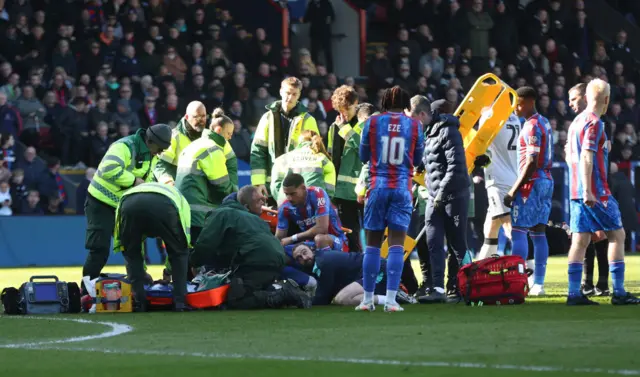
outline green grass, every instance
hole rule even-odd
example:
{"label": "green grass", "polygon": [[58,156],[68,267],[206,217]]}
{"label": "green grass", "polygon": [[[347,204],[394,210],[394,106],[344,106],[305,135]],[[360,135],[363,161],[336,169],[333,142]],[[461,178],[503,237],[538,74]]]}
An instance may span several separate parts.
{"label": "green grass", "polygon": [[[354,313],[353,308],[321,307],[306,311],[297,310],[218,312],[81,315],[57,317],[122,323],[133,327],[133,331],[116,337],[73,343],[46,345],[38,349],[0,349],[3,370],[7,376],[113,376],[142,376],[164,374],[180,374],[185,377],[218,375],[285,376],[427,376],[529,376],[606,375],[608,369],[640,374],[640,358],[636,357],[640,328],[638,307],[612,307],[606,299],[598,299],[603,305],[596,307],[566,307],[563,302],[566,291],[566,258],[551,258],[549,265],[546,289],[550,295],[544,298],[528,299],[525,305],[506,307],[468,307],[461,305],[407,305],[405,313]],[[98,324],[0,317],[0,346],[101,333],[110,329]],[[32,275],[54,273],[62,279],[76,280],[80,273],[78,268],[0,270],[0,286],[17,285]],[[639,292],[640,258],[628,258],[628,289]],[[495,365],[555,367],[549,370],[496,369]],[[403,365],[377,365],[377,360],[402,361]],[[162,269],[153,267],[150,272],[156,277]],[[281,360],[288,357],[298,357],[306,360]],[[466,367],[455,363],[478,363]],[[578,368],[590,369],[579,373]]]}

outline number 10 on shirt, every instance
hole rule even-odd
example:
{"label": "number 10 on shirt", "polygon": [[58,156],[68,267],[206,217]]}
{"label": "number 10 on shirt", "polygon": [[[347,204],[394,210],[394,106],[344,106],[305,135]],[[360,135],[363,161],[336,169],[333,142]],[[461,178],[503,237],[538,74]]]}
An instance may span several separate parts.
{"label": "number 10 on shirt", "polygon": [[405,139],[402,137],[396,137],[382,136],[381,139],[382,146],[381,163],[385,164],[396,165],[402,165],[404,156],[405,146]]}

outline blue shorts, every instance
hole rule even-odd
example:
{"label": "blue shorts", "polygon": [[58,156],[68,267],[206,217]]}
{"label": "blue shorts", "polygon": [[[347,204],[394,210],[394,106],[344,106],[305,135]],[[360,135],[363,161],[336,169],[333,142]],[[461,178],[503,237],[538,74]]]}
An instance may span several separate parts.
{"label": "blue shorts", "polygon": [[582,199],[572,199],[570,205],[570,230],[575,233],[593,233],[597,231],[611,231],[623,228],[619,207],[617,202],[613,196],[609,196],[607,202],[597,202],[594,207],[590,208],[584,203]]}
{"label": "blue shorts", "polygon": [[[386,281],[387,281],[386,276],[386,260],[381,258],[380,271],[376,279],[376,286],[375,284],[374,294],[379,295],[385,295],[387,290]],[[356,281],[363,287],[363,280],[362,278]]]}
{"label": "blue shorts", "polygon": [[346,250],[345,250],[346,244],[345,240],[337,236],[333,235],[328,235],[333,239],[332,250],[341,251],[348,251]]}
{"label": "blue shorts", "polygon": [[392,230],[402,231],[406,232],[411,221],[412,209],[412,193],[407,189],[392,189],[381,188],[369,190],[367,194],[367,199],[364,210],[364,229],[370,231],[384,231],[387,227]]}
{"label": "blue shorts", "polygon": [[530,187],[523,187],[516,193],[511,210],[512,222],[512,226],[523,228],[530,228],[540,224],[547,225],[551,211],[553,190],[553,180],[543,179],[536,179]]}

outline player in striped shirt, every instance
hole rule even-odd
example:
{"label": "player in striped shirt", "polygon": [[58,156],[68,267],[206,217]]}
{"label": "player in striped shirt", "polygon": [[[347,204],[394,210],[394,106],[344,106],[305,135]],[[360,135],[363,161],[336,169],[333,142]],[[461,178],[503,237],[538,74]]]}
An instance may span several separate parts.
{"label": "player in striped shirt", "polygon": [[624,284],[625,265],[624,258],[624,246],[625,234],[617,201],[612,195],[607,182],[609,145],[600,116],[606,113],[610,96],[610,85],[601,79],[593,79],[586,88],[587,108],[576,117],[569,128],[566,159],[569,165],[570,183],[570,225],[572,233],[572,244],[569,252],[568,269],[569,284],[567,305],[598,305],[582,294],[580,289],[585,251],[591,240],[591,234],[600,231],[604,231],[609,241],[608,253],[609,259],[609,268],[613,285],[612,305],[640,305],[640,300],[625,291]]}
{"label": "player in striped shirt", "polygon": [[420,122],[405,115],[404,111],[410,109],[410,95],[397,85],[384,92],[381,105],[383,113],[369,118],[364,124],[361,136],[360,158],[363,163],[369,163],[370,180],[364,214],[364,227],[366,231],[367,245],[363,262],[363,281],[364,295],[361,304],[355,308],[359,311],[373,311],[375,283],[380,269],[380,250],[383,240],[385,228],[389,229],[388,243],[389,249],[386,268],[387,272],[387,289],[384,309],[391,312],[402,311],[402,307],[396,302],[396,296],[399,286],[403,269],[404,243],[412,212],[412,179],[414,167],[420,163],[424,150],[424,138],[423,127]]}
{"label": "player in striped shirt", "polygon": [[546,226],[551,210],[551,204],[553,192],[553,181],[550,170],[552,166],[553,148],[552,130],[549,121],[536,111],[535,104],[537,94],[534,88],[528,87],[522,87],[517,90],[518,100],[516,111],[518,116],[523,116],[526,120],[518,138],[519,176],[504,200],[506,206],[511,207],[513,254],[521,256],[526,262],[529,250],[527,235],[531,236],[533,244],[535,264],[534,277],[534,283],[529,294],[536,296],[545,295],[543,286],[546,273],[546,267],[549,251],[546,235]]}

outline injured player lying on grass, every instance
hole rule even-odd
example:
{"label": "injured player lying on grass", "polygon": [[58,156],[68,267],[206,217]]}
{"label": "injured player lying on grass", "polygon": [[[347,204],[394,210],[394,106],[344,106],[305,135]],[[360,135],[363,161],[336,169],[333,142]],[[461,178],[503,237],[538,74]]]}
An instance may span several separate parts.
{"label": "injured player lying on grass", "polygon": [[[361,302],[364,294],[362,275],[362,261],[365,254],[359,253],[348,253],[332,250],[317,250],[306,244],[299,244],[294,247],[291,255],[296,264],[302,269],[309,271],[317,278],[317,288],[313,301],[313,305],[328,305],[333,303],[337,305],[354,306]],[[387,281],[385,271],[386,259],[381,260],[382,267],[376,279],[375,296],[375,304],[384,306],[386,298]],[[397,301],[401,304],[405,303],[412,304],[416,303],[415,299],[409,296],[402,288],[397,295]]]}

